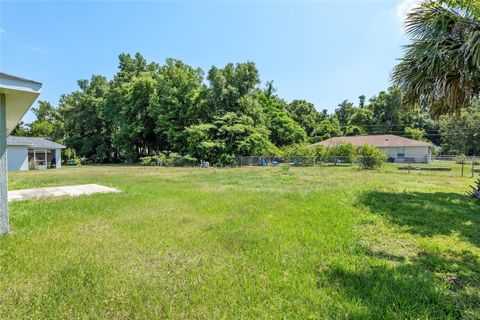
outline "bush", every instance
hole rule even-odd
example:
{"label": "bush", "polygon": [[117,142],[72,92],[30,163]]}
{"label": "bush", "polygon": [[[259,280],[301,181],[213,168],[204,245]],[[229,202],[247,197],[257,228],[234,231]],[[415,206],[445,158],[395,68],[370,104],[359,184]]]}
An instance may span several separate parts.
{"label": "bush", "polygon": [[149,156],[144,157],[140,158],[140,161],[141,165],[146,166],[151,165],[152,162],[154,162],[153,157]]}
{"label": "bush", "polygon": [[459,154],[461,155],[457,155],[455,158],[455,162],[458,164],[462,164],[466,162],[466,156],[463,154]]}
{"label": "bush", "polygon": [[189,155],[186,155],[177,160],[175,165],[182,166],[193,166],[197,165],[198,161],[198,159]]}
{"label": "bush", "polygon": [[231,155],[225,154],[221,154],[218,159],[216,163],[216,166],[224,167],[227,166],[231,166],[235,164],[235,157]]}
{"label": "bush", "polygon": [[343,143],[332,147],[330,147],[326,150],[326,154],[328,157],[328,162],[338,161],[337,160],[337,159],[344,163],[351,163],[355,160],[356,152],[356,148],[350,143]]}
{"label": "bush", "polygon": [[358,149],[359,163],[360,168],[369,170],[379,168],[386,162],[387,156],[377,148],[368,144],[366,144]]}
{"label": "bush", "polygon": [[316,158],[316,149],[308,145],[304,144],[295,144],[293,145],[286,146],[282,148],[282,155],[289,159],[287,160],[293,162],[295,166],[306,165],[314,165]]}
{"label": "bush", "polygon": [[198,160],[190,155],[182,156],[180,154],[172,152],[167,156],[163,153],[158,153],[157,155],[142,157],[140,160],[141,165],[147,166],[151,165],[164,166],[195,166]]}
{"label": "bush", "polygon": [[279,169],[282,174],[287,174],[289,172],[290,168],[290,166],[286,164],[283,164],[279,166]]}

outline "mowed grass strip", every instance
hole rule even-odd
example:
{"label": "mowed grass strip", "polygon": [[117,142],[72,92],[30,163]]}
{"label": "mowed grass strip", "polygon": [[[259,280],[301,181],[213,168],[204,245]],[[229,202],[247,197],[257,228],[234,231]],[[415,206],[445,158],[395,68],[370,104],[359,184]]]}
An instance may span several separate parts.
{"label": "mowed grass strip", "polygon": [[292,168],[287,173],[277,168],[252,168],[218,169],[97,166],[45,171],[10,173],[10,186],[14,189],[86,183],[96,183],[121,189],[122,193],[10,203],[12,234],[0,239],[0,319],[109,318],[123,319],[188,318],[310,318],[315,319],[338,318],[480,318],[480,205],[463,195],[472,179],[461,178],[455,172],[399,172],[395,166],[389,165],[379,171],[365,172],[354,167]]}

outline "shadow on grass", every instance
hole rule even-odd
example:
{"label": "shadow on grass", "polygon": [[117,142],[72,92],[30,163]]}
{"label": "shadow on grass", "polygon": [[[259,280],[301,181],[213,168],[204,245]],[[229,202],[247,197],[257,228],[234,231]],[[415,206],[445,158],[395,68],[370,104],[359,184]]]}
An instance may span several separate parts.
{"label": "shadow on grass", "polygon": [[[381,319],[390,318],[429,318],[480,319],[480,257],[467,250],[456,250],[438,251],[434,249],[420,252],[409,258],[388,252],[388,248],[374,252],[368,248],[360,247],[360,258],[357,263],[347,265],[338,263],[320,268],[318,275],[319,288],[325,283],[333,285],[344,299],[354,302],[362,307],[352,317]],[[394,193],[378,191],[371,191],[361,196],[359,200],[360,204],[369,208],[375,214],[380,215],[403,232],[428,237],[439,235],[457,235],[475,246],[480,247],[480,205],[468,197],[453,193],[423,193],[419,192],[403,193]]]}
{"label": "shadow on grass", "polygon": [[[346,266],[337,264],[322,268],[318,273],[318,288],[326,284],[335,288],[337,293],[344,299],[362,307],[361,311],[348,310],[352,318],[387,319],[427,318],[438,319],[450,318],[459,319],[478,319],[480,315],[480,263],[479,258],[466,251],[459,253],[449,252],[445,255],[423,252],[407,263],[391,264],[376,260],[375,258],[397,261],[395,257],[380,257],[373,255],[360,263]],[[369,252],[365,250],[368,257]]]}
{"label": "shadow on grass", "polygon": [[476,202],[468,197],[454,193],[446,193],[442,192],[430,193],[413,192],[407,193],[396,193],[376,191],[372,191],[364,194],[360,199],[360,203],[371,209],[374,214],[382,215],[392,223],[401,227],[403,231],[424,236],[449,235],[457,233],[458,235],[478,247],[480,246],[480,205]]}

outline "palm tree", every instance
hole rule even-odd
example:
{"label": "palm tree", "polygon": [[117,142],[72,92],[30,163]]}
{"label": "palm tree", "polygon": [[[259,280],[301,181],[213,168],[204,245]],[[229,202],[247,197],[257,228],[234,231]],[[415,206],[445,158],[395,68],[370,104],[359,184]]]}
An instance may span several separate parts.
{"label": "palm tree", "polygon": [[458,114],[463,107],[467,106],[468,102],[480,94],[480,20],[478,14],[478,8],[454,5],[455,1],[449,1],[450,5],[431,0],[420,6],[409,14],[406,21],[406,32],[411,38],[412,42],[405,47],[405,52],[399,63],[393,70],[392,79],[402,90],[404,103],[408,106],[413,106],[417,104],[428,106],[432,117],[437,118],[444,114]]}

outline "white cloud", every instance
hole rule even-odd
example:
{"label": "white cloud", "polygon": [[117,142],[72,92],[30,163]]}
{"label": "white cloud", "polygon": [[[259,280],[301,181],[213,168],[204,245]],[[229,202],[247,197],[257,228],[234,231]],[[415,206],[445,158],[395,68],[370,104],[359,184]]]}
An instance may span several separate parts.
{"label": "white cloud", "polygon": [[409,12],[413,9],[419,6],[423,2],[425,2],[425,0],[402,0],[402,2],[397,5],[396,8],[396,15],[399,20],[403,23],[405,20]]}
{"label": "white cloud", "polygon": [[0,29],[0,33],[4,33],[7,31],[5,29],[1,28]]}
{"label": "white cloud", "polygon": [[27,45],[26,48],[31,51],[39,53],[41,53],[45,52],[45,50],[41,48],[35,46],[29,45]]}

